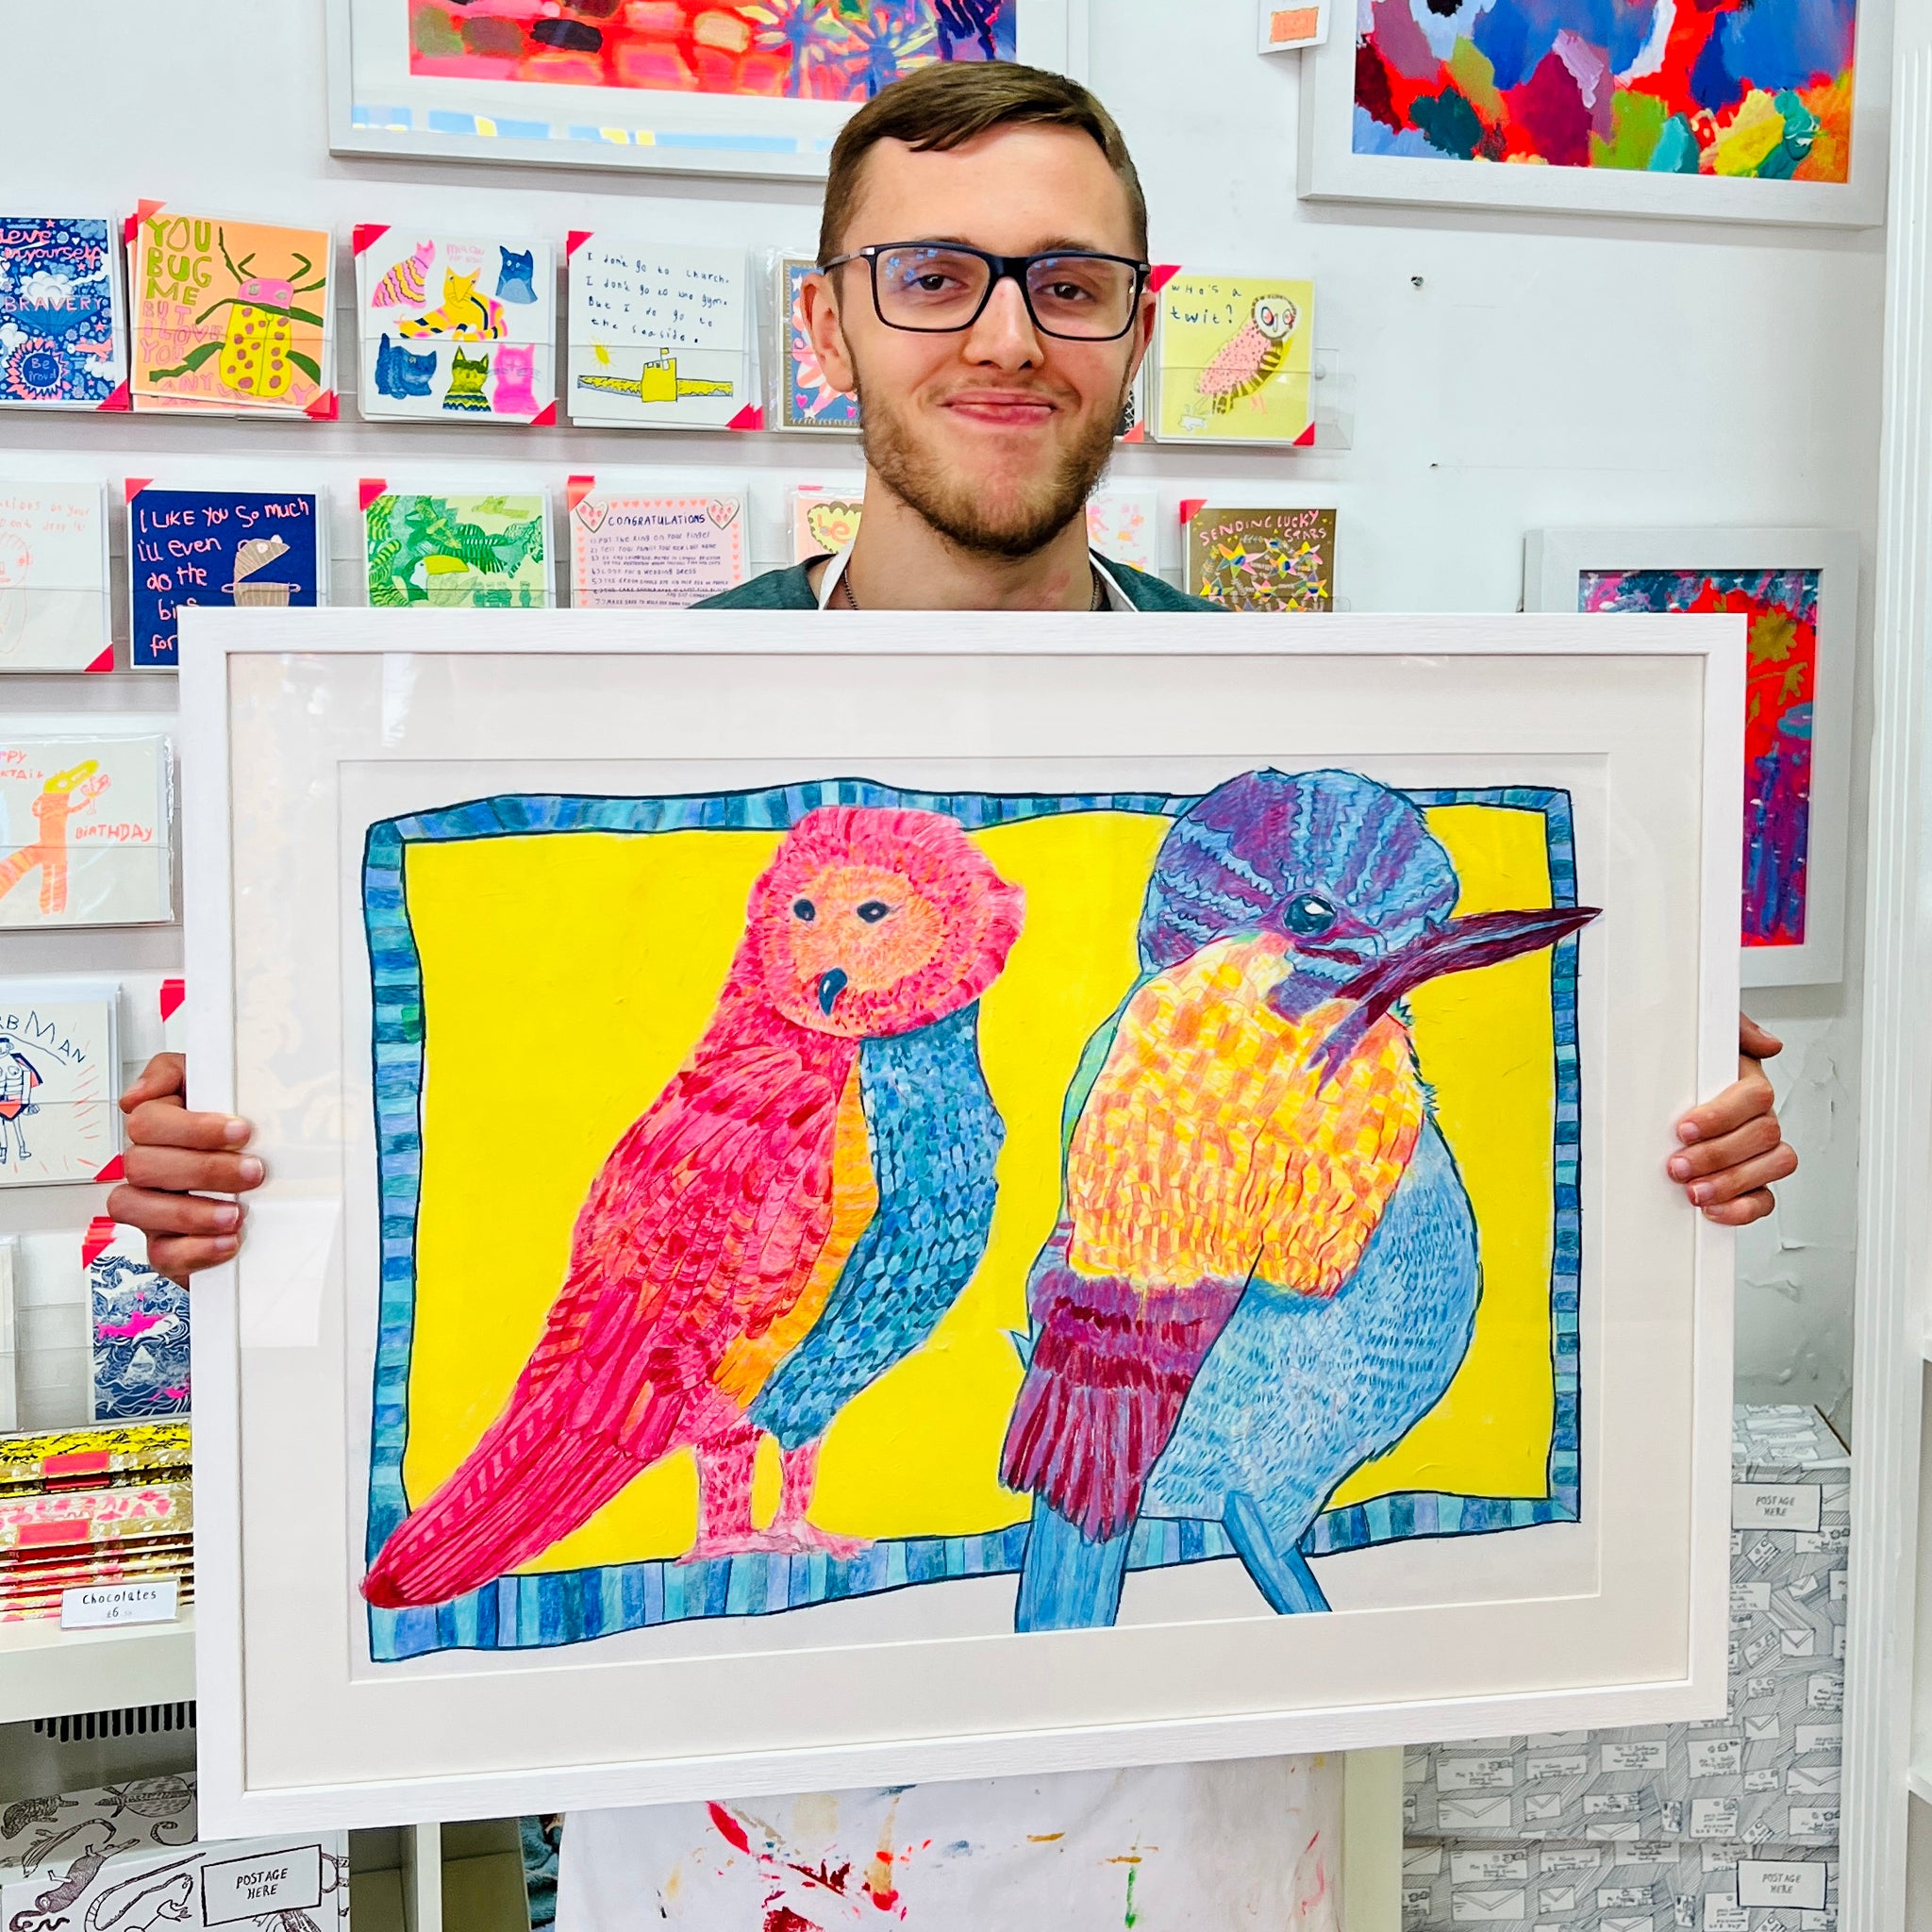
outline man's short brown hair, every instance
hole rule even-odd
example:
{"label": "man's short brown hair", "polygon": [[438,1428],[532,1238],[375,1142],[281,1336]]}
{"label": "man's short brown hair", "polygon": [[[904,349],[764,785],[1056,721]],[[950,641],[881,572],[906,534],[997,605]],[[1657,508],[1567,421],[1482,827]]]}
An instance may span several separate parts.
{"label": "man's short brown hair", "polygon": [[960,61],[928,63],[887,86],[846,122],[832,149],[823,211],[819,253],[821,263],[841,252],[841,239],[860,193],[865,158],[879,141],[899,140],[917,151],[950,151],[998,126],[1027,125],[1070,126],[1087,132],[1101,149],[1125,191],[1138,252],[1147,252],[1147,208],[1139,176],[1118,125],[1098,99],[1079,83],[1047,71],[1010,62]]}

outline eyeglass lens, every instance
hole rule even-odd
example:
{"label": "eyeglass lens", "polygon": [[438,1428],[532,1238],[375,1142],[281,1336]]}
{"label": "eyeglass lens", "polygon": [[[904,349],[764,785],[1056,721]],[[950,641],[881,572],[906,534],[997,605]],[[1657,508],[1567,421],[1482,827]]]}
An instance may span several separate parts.
{"label": "eyeglass lens", "polygon": [[[917,330],[943,330],[968,326],[983,303],[992,271],[990,262],[970,252],[930,245],[883,251],[874,258],[875,284],[881,316],[890,325]],[[1123,333],[1131,317],[1138,280],[1134,268],[1124,261],[1080,255],[1039,257],[1028,265],[1025,287],[1035,320],[1048,333],[1071,338],[1109,339]]]}

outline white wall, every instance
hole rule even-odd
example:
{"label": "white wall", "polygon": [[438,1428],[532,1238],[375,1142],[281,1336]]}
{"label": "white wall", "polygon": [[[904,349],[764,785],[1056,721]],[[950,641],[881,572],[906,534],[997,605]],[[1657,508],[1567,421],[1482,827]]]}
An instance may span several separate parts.
{"label": "white wall", "polygon": [[[1214,485],[1341,508],[1340,598],[1356,610],[1516,608],[1524,529],[1557,524],[1820,524],[1858,529],[1869,562],[1876,504],[1882,236],[1316,207],[1295,201],[1296,63],[1255,54],[1255,0],[1093,0],[1092,82],[1122,121],[1149,189],[1156,258],[1206,267],[1312,275],[1318,289],[1316,337],[1353,399],[1354,447],[1337,453],[1124,451],[1121,480],[1159,483],[1170,502]],[[140,197],[322,223],[490,224],[548,230],[648,223],[666,239],[810,246],[817,196],[806,189],[339,159],[325,153],[322,0],[151,0],[113,25],[84,8],[36,8],[36,61],[0,74],[0,201],[127,208]],[[1788,1187],[1779,1218],[1745,1238],[1738,1368],[1746,1397],[1840,1403],[1848,1382],[1858,943],[1852,939],[1846,987],[1763,992],[1753,1006],[1790,1041],[1779,1078],[1807,1170]],[[24,471],[158,475],[166,459],[213,456],[299,460],[345,488],[377,460],[537,460],[561,475],[624,463],[683,470],[734,462],[763,476],[768,506],[781,479],[851,468],[846,445],[769,436],[708,439],[341,424],[297,427],[0,413],[0,461]],[[95,935],[32,934],[0,937],[0,970],[52,971],[98,963],[158,970],[178,960],[178,934],[120,935],[106,954]],[[0,692],[7,712],[61,705],[166,706],[170,679],[11,680]],[[0,1226],[84,1222],[98,1195],[74,1190],[0,1204]],[[1860,914],[1863,803],[1856,817],[1852,918]],[[761,549],[776,544],[776,511],[765,508]]]}

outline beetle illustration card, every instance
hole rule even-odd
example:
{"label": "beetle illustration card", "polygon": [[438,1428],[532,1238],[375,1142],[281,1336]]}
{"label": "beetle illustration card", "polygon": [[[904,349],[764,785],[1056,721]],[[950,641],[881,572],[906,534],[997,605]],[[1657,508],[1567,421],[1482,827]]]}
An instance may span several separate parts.
{"label": "beetle illustration card", "polygon": [[1307,279],[1224,276],[1180,274],[1162,288],[1156,347],[1158,398],[1155,433],[1159,440],[1205,442],[1313,444],[1314,429],[1310,393],[1314,288]]}
{"label": "beetle illustration card", "polygon": [[119,1086],[116,1030],[119,991],[113,982],[0,981],[0,1187],[94,1181],[119,1147],[119,1117],[115,1100]]}
{"label": "beetle illustration card", "polygon": [[329,231],[270,225],[185,212],[157,204],[144,204],[130,242],[130,310],[133,318],[132,396],[136,410],[178,409],[223,413],[259,411],[327,417],[334,409],[328,328],[332,244]]}
{"label": "beetle illustration card", "polygon": [[458,238],[371,225],[356,229],[361,414],[366,418],[405,418],[450,423],[547,424],[555,422],[556,270],[550,243],[531,236]]}

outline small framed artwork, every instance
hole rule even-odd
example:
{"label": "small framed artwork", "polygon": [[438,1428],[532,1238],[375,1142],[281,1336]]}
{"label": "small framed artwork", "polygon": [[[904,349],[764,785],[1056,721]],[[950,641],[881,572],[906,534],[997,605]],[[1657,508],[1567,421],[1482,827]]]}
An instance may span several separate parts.
{"label": "small framed artwork", "polygon": [[1857,226],[1884,221],[1892,0],[1802,0],[1758,6],[1674,6],[1668,0],[1601,8],[1579,0],[1499,0],[1474,7],[1424,0],[1364,0],[1303,64],[1298,186],[1303,198]]}
{"label": "small framed artwork", "polygon": [[1259,48],[1264,53],[1296,52],[1320,45],[1326,40],[1329,28],[1330,0],[1293,0],[1293,4],[1283,5],[1277,0],[1259,0]]}
{"label": "small framed artwork", "polygon": [[481,9],[461,0],[328,0],[330,145],[333,151],[704,175],[809,179],[824,177],[832,142],[850,113],[896,77],[934,62],[1013,60],[1078,75],[1085,65],[1083,0],[903,0],[891,7],[706,0],[620,6],[609,0],[496,0]]}
{"label": "small framed artwork", "polygon": [[190,612],[185,658],[192,1058],[203,1104],[248,1115],[269,1170],[238,1259],[194,1290],[202,1826],[213,1833],[792,1791],[1707,1717],[1724,1710],[1729,1528],[1731,1246],[1660,1172],[1673,1110],[1735,1070],[1741,618],[1148,616],[1124,628],[1078,615],[806,613]]}
{"label": "small framed artwork", "polygon": [[1738,614],[1748,620],[1740,926],[1744,986],[1833,983],[1841,976],[1851,766],[1851,729],[1858,581],[1857,535],[1820,529],[1550,529],[1530,533],[1525,549],[1524,608],[1551,611]]}

